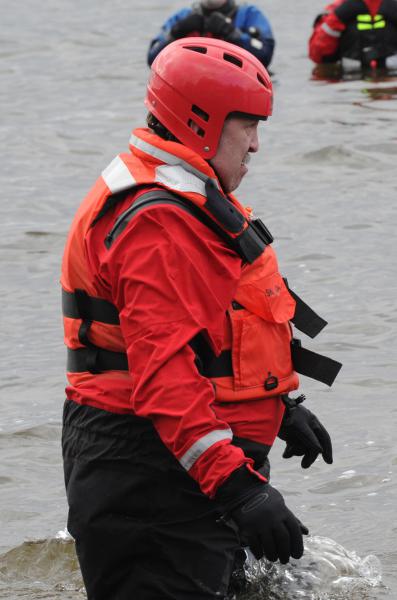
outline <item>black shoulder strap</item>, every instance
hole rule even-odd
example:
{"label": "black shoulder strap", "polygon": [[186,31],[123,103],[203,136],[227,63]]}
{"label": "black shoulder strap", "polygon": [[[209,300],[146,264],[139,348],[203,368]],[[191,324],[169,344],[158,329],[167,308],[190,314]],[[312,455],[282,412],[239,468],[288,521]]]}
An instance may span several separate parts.
{"label": "black shoulder strap", "polygon": [[117,325],[120,323],[118,309],[110,302],[101,298],[89,296],[87,292],[81,289],[75,289],[74,292],[68,292],[62,288],[62,310],[63,316],[69,318],[96,321],[112,325]]}
{"label": "black shoulder strap", "polygon": [[[272,242],[273,238],[263,223],[258,218],[248,222],[248,227],[244,226],[247,222],[245,218],[230,201],[225,198],[214,186],[211,181],[207,180],[206,187],[207,197],[206,208],[215,218],[210,217],[193,203],[187,199],[164,190],[156,190],[144,193],[128,208],[119,216],[105,240],[106,246],[109,250],[114,242],[124,230],[133,217],[141,210],[149,206],[160,205],[173,205],[193,216],[203,223],[217,234],[245,261],[251,263],[262,254],[266,246]],[[230,234],[239,234],[234,236]]]}
{"label": "black shoulder strap", "polygon": [[196,208],[194,204],[189,202],[182,198],[170,193],[165,190],[154,190],[143,194],[129,207],[119,216],[105,240],[105,244],[108,249],[111,247],[114,242],[124,230],[133,217],[141,210],[147,207],[157,205],[172,205],[177,206],[186,212],[198,218],[201,211]]}

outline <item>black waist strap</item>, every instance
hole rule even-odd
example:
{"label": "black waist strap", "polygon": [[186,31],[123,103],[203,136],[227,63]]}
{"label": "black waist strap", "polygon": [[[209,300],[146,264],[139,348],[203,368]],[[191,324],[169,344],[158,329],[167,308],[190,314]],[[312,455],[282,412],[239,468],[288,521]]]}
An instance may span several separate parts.
{"label": "black waist strap", "polygon": [[81,348],[73,350],[69,348],[67,350],[67,371],[72,373],[85,372],[90,372],[96,374],[106,371],[113,370],[119,370],[124,371],[128,370],[128,366],[127,355],[124,353],[114,352],[99,348]]}
{"label": "black waist strap", "polygon": [[232,355],[231,350],[225,350],[217,357],[214,356],[211,362],[207,363],[201,372],[202,375],[208,378],[215,377],[224,377],[233,376]]}
{"label": "black waist strap", "polygon": [[[91,343],[89,347],[76,349],[67,348],[67,371],[72,373],[81,372],[90,372],[94,374],[98,374],[105,371],[113,370],[128,371],[128,362],[126,353],[111,351],[95,346]],[[202,340],[202,336],[199,334],[189,343],[196,355],[197,366],[201,374],[205,368],[206,370],[206,365],[210,364],[214,357],[214,355],[207,344]],[[230,356],[230,366],[225,367],[224,372],[221,376],[226,376],[231,367],[231,354]],[[204,375],[209,377],[212,375]]]}
{"label": "black waist strap", "polygon": [[[67,372],[86,372],[99,373],[111,370],[128,370],[128,363],[126,354],[92,347],[73,350],[68,348],[67,361]],[[342,364],[326,356],[311,351],[301,346],[299,340],[294,340],[291,344],[291,353],[293,365],[296,372],[331,386],[341,368]],[[232,355],[231,350],[223,351],[219,356],[209,361],[208,356],[204,359],[197,353],[199,371],[205,377],[233,377]]]}
{"label": "black waist strap", "polygon": [[[294,339],[291,345],[291,353],[293,365],[296,372],[331,386],[340,370],[342,366],[342,364],[326,356],[311,351],[301,346],[299,340]],[[221,353],[218,357],[214,357],[210,364],[207,364],[201,373],[206,377],[222,377],[233,376],[232,355],[230,349]],[[264,378],[264,383],[265,389],[272,389],[265,386],[266,382]]]}
{"label": "black waist strap", "polygon": [[296,307],[294,316],[291,320],[295,327],[310,337],[313,338],[317,336],[328,323],[321,317],[308,305],[292,290],[288,288],[290,294],[296,302]]}
{"label": "black waist strap", "polygon": [[[97,297],[89,296],[84,290],[76,289],[75,292],[68,292],[62,289],[62,312],[65,317],[95,321],[115,325],[119,325],[119,315],[116,306],[106,300]],[[313,338],[327,325],[327,322],[318,315],[292,290],[288,288],[289,292],[296,302],[296,307],[295,314],[292,320],[294,324],[300,331]]]}
{"label": "black waist strap", "polygon": [[299,373],[326,384],[331,387],[342,366],[342,364],[328,357],[311,351],[301,346],[300,341],[295,339],[291,342],[291,353],[294,369]]}
{"label": "black waist strap", "polygon": [[62,289],[62,312],[65,317],[94,321],[115,325],[119,325],[119,315],[116,306],[106,300],[88,295],[84,290],[77,289],[73,292],[68,292]]}

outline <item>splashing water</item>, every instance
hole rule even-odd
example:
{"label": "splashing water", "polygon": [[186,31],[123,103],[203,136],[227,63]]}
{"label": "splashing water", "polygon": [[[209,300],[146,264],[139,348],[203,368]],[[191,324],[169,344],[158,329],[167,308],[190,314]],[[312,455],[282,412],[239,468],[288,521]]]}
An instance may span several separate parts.
{"label": "splashing water", "polygon": [[[245,575],[248,582],[244,590],[234,596],[233,600],[367,600],[374,598],[370,594],[372,589],[381,587],[381,564],[375,556],[370,555],[362,559],[354,552],[350,552],[329,538],[314,536],[307,539],[305,546],[305,555],[298,561],[292,561],[287,565],[274,564],[264,560],[256,561],[249,552],[246,564]],[[86,598],[74,548],[74,542],[65,529],[59,532],[54,539],[30,541],[0,556],[0,597],[24,599],[73,600]]]}
{"label": "splashing water", "polygon": [[9,600],[32,600],[36,599],[45,600],[84,600],[86,596],[78,564],[73,541],[66,531],[61,532],[54,538],[39,540],[27,541],[0,556],[0,597]]}
{"label": "splashing water", "polygon": [[257,561],[249,552],[245,572],[248,583],[246,590],[234,597],[239,600],[364,600],[371,598],[368,594],[372,588],[381,586],[381,563],[375,555],[369,555],[362,559],[354,552],[350,552],[333,540],[325,537],[313,536],[306,539],[304,556],[298,561],[291,561],[288,565],[274,564],[264,560]]}

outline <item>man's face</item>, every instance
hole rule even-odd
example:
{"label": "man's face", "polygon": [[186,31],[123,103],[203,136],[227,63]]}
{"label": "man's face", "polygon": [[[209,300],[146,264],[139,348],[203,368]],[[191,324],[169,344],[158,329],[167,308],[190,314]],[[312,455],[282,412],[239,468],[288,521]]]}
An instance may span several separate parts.
{"label": "man's face", "polygon": [[225,193],[232,193],[240,184],[242,179],[248,171],[247,165],[250,157],[249,153],[258,151],[259,147],[258,130],[258,120],[254,118],[230,117],[225,122],[216,155],[209,161],[216,172]]}

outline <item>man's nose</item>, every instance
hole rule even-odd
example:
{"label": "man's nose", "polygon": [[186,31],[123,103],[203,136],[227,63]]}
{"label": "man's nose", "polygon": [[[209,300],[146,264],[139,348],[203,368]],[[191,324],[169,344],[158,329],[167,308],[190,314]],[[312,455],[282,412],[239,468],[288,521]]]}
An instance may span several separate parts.
{"label": "man's nose", "polygon": [[256,152],[259,150],[259,140],[258,131],[256,130],[251,139],[250,143],[249,152],[255,153]]}

